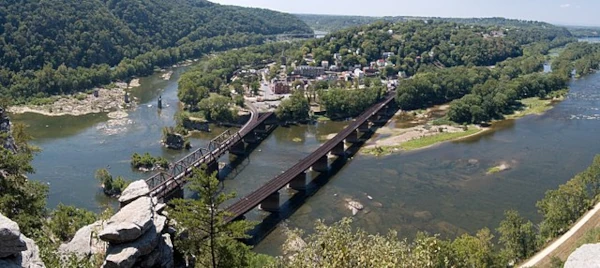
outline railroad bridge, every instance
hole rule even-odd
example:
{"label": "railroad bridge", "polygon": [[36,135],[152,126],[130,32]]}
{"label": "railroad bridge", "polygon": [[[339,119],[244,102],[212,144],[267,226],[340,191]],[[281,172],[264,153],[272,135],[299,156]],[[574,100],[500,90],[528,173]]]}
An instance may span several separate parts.
{"label": "railroad bridge", "polygon": [[354,144],[363,142],[360,135],[371,131],[372,126],[386,123],[390,114],[396,111],[395,102],[393,102],[395,94],[391,93],[380,102],[372,106],[355,119],[352,123],[334,137],[322,145],[316,150],[283,173],[277,176],[258,189],[237,201],[226,209],[230,214],[225,220],[226,223],[239,219],[243,219],[245,214],[257,207],[269,212],[278,212],[280,207],[279,190],[287,186],[292,189],[299,191],[304,191],[307,184],[307,171],[311,170],[316,172],[325,173],[329,171],[329,155],[340,158],[346,157],[346,151],[349,144]]}
{"label": "railroad bridge", "polygon": [[219,166],[218,159],[227,153],[238,155],[245,155],[246,149],[250,144],[260,142],[276,125],[276,119],[274,113],[270,112],[259,115],[255,108],[251,112],[251,117],[248,121],[239,131],[235,132],[228,130],[211,140],[206,147],[198,149],[176,162],[171,164],[169,169],[156,174],[145,180],[150,189],[150,196],[155,197],[164,202],[175,197],[183,197],[183,189],[186,183],[186,178],[191,174],[193,169],[206,165],[207,169],[206,172],[212,173],[218,170]]}

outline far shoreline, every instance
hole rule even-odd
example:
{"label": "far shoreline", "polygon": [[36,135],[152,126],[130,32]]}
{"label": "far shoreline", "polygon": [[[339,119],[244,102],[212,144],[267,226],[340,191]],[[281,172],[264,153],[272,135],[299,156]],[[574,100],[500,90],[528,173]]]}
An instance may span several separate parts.
{"label": "far shoreline", "polygon": [[[427,149],[449,142],[458,141],[478,136],[486,133],[490,131],[494,131],[492,127],[483,127],[476,125],[462,126],[468,129],[460,132],[450,128],[457,126],[447,125],[432,125],[433,120],[427,120],[413,127],[407,128],[392,128],[387,125],[377,130],[376,134],[383,135],[387,134],[391,136],[380,139],[370,139],[371,144],[365,145],[359,152],[364,155],[378,156],[386,156],[398,153],[402,153],[415,152]],[[568,90],[562,90],[561,96],[549,99],[529,98],[521,100],[526,109],[505,116],[505,119],[493,120],[492,124],[509,120],[517,120],[532,115],[542,115],[564,100]],[[450,129],[454,132],[435,132],[423,133],[422,131],[426,126],[430,128]],[[438,107],[444,111],[448,109],[447,104]],[[426,118],[435,107],[426,110]],[[411,136],[409,132],[418,133]],[[402,139],[402,135],[408,136]],[[396,116],[401,115],[400,111]],[[474,128],[478,129],[475,132]],[[422,116],[423,114],[417,115]]]}

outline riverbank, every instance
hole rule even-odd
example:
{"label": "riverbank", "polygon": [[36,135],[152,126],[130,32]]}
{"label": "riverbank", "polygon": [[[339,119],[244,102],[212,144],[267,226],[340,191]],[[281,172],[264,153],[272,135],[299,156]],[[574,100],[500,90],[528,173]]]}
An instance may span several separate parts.
{"label": "riverbank", "polygon": [[[376,156],[383,156],[398,152],[418,150],[428,148],[445,142],[458,140],[482,134],[490,128],[477,125],[472,125],[462,126],[445,119],[446,114],[450,105],[443,105],[424,110],[405,112],[401,111],[396,114],[392,120],[392,123],[381,128],[376,131],[375,137],[382,137],[368,143],[360,152]],[[553,105],[563,100],[568,91],[567,89],[555,92],[547,99],[542,99],[534,97],[521,100],[522,107],[511,114],[505,116],[504,120],[517,119],[529,115],[541,115],[555,106]]]}
{"label": "riverbank", "polygon": [[574,252],[581,245],[590,241],[584,241],[588,238],[586,236],[598,228],[600,228],[600,202],[593,209],[589,211],[576,222],[565,234],[551,242],[548,246],[541,250],[535,255],[520,265],[519,268],[534,267],[547,267],[551,265],[554,258],[559,258],[562,262],[566,261],[570,254]]}
{"label": "riverbank", "polygon": [[114,84],[109,88],[96,88],[98,95],[94,96],[93,91],[89,93],[80,93],[73,95],[57,96],[51,97],[44,104],[32,105],[22,105],[9,107],[8,111],[13,114],[34,113],[49,116],[63,116],[67,115],[78,116],[89,114],[102,113],[106,113],[125,110],[136,106],[134,97],[129,97],[129,103],[125,103],[125,99],[126,89],[129,89],[140,86],[139,79],[134,79],[128,84],[120,82]]}

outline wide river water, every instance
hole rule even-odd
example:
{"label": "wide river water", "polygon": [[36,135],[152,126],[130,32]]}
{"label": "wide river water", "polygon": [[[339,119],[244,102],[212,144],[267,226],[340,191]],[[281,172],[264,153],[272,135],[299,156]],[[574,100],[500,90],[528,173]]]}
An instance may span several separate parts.
{"label": "wide river water", "polygon": [[[358,155],[353,158],[324,186],[319,189],[257,246],[257,251],[277,255],[284,238],[282,226],[310,230],[318,218],[330,223],[353,215],[345,206],[347,198],[355,199],[366,207],[353,217],[356,225],[370,232],[386,233],[389,229],[396,229],[401,236],[410,238],[418,231],[440,234],[444,237],[452,237],[465,232],[473,232],[483,227],[496,228],[506,209],[517,209],[528,219],[540,221],[535,206],[536,201],[542,198],[546,190],[555,188],[588,166],[595,154],[600,153],[598,138],[600,131],[600,74],[595,74],[572,82],[568,97],[545,114],[496,124],[493,131],[463,141],[447,143],[424,150],[381,157]],[[37,172],[29,177],[48,184],[50,188],[49,207],[62,203],[99,211],[103,207],[115,203],[102,195],[93,173],[100,168],[108,168],[111,173],[132,180],[149,176],[132,170],[129,165],[129,159],[134,152],[148,152],[174,160],[183,156],[186,152],[175,152],[160,148],[161,127],[174,125],[173,114],[179,109],[176,95],[178,78],[187,67],[175,68],[171,80],[163,81],[158,74],[140,80],[142,86],[131,91],[141,104],[124,120],[111,120],[105,115],[49,117],[32,114],[13,115],[12,120],[29,124],[35,143],[44,150],[36,156],[33,164]],[[233,170],[225,181],[225,189],[237,191],[239,197],[252,191],[308,154],[326,140],[328,135],[339,132],[348,123],[342,122],[324,122],[316,124],[277,128],[244,162]],[[192,140],[194,147],[202,146],[224,129],[213,128],[213,132],[196,135]],[[503,163],[510,165],[510,170],[486,176],[487,169]],[[155,102],[160,94],[167,107],[158,113]],[[250,219],[258,219],[268,214],[255,210],[248,215]],[[290,192],[282,190],[282,202],[286,201]]]}

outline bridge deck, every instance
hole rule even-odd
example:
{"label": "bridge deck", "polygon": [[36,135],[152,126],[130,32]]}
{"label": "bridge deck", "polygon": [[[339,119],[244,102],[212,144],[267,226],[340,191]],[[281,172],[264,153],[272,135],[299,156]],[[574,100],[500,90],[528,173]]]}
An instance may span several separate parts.
{"label": "bridge deck", "polygon": [[311,167],[318,160],[330,152],[336,145],[345,140],[350,133],[357,130],[358,127],[367,121],[370,117],[374,115],[394,99],[394,95],[390,95],[380,102],[372,106],[364,112],[354,121],[347,127],[312,153],[293,166],[283,173],[279,175],[258,189],[244,197],[226,209],[231,215],[225,219],[225,222],[230,222],[246,213],[259,205],[262,201],[288,184],[297,176]]}
{"label": "bridge deck", "polygon": [[238,131],[234,135],[227,131],[212,140],[207,147],[198,149],[173,164],[171,168],[166,172],[160,172],[145,180],[151,189],[150,196],[161,198],[174,190],[181,187],[185,184],[185,177],[191,173],[193,169],[216,160],[230,149],[230,147],[242,140],[247,135],[273,115],[273,111],[259,116],[255,109],[251,109],[251,117],[245,125]]}

